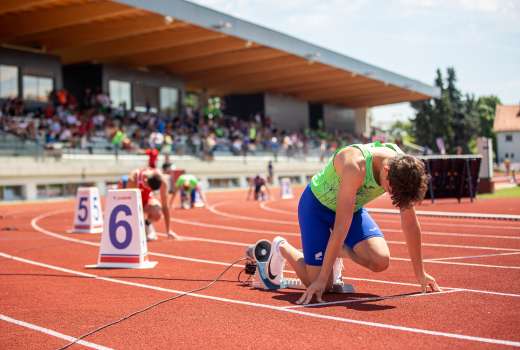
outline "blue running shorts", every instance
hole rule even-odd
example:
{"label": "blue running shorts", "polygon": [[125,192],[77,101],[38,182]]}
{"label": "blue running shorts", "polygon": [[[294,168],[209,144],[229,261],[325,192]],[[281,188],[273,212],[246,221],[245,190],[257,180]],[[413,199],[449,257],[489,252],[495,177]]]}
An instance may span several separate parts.
{"label": "blue running shorts", "polygon": [[[305,264],[316,266],[321,266],[325,255],[326,247],[334,225],[336,213],[319,202],[312,192],[310,186],[307,186],[302,195],[299,201],[298,210],[298,217]],[[360,242],[373,237],[384,237],[379,227],[371,217],[366,209],[362,208],[353,214],[353,218],[344,243],[347,246],[351,249]]]}

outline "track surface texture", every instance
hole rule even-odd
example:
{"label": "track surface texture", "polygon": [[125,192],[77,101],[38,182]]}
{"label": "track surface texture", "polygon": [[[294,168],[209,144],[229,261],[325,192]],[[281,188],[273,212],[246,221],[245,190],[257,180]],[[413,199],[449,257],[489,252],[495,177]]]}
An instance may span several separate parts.
{"label": "track surface texture", "polygon": [[[436,278],[444,292],[422,294],[413,275],[398,215],[373,213],[374,217],[382,229],[389,244],[392,256],[390,268],[382,273],[371,272],[345,259],[344,281],[355,286],[355,294],[325,294],[326,304],[304,307],[294,304],[303,291],[297,290],[261,291],[237,282],[242,262],[223,275],[222,279],[209,288],[165,303],[87,337],[70,348],[117,349],[185,349],[216,348],[237,349],[274,348],[299,349],[496,349],[520,347],[520,221],[512,221],[432,217],[420,217],[423,234],[423,250],[426,270]],[[186,239],[178,242],[160,235],[158,241],[149,242],[150,259],[159,262],[155,268],[144,270],[122,269],[87,269],[84,265],[97,263],[100,235],[66,233],[72,226],[74,201],[0,205],[0,349],[58,349],[83,334],[156,302],[208,284],[232,262],[244,256],[245,247],[262,238],[271,239],[280,234],[300,248],[296,210],[300,189],[296,189],[294,199],[263,202],[247,201],[245,191],[212,192],[208,194],[210,207],[190,210],[172,209],[172,228]],[[465,199],[459,204],[456,200],[426,201],[418,210],[520,215],[520,200],[477,200],[472,203]],[[370,205],[374,208],[392,208],[389,198],[382,198]],[[286,265],[286,276],[295,276]],[[164,232],[162,225],[157,225],[157,231]]]}

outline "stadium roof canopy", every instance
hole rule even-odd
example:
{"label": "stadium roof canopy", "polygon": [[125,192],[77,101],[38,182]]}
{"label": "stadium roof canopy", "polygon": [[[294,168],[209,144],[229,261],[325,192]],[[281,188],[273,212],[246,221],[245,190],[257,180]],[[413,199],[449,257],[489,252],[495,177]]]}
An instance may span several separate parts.
{"label": "stadium roof canopy", "polygon": [[183,78],[188,89],[205,89],[211,94],[222,94],[268,92],[284,94],[313,102],[337,104],[353,108],[365,107],[425,99],[439,95],[436,88],[292,37],[183,0],[1,0],[0,5],[0,45],[31,48],[59,56],[64,64],[87,62],[122,64],[147,69],[161,68]]}

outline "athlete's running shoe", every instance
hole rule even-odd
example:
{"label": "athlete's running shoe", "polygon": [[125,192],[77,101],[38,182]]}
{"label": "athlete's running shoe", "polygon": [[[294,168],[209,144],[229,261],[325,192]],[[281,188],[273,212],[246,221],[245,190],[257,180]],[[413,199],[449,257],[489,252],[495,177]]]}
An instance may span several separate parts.
{"label": "athlete's running shoe", "polygon": [[335,262],[333,266],[333,285],[343,285],[344,283],[342,278],[343,264],[343,259],[340,257],[338,257]]}
{"label": "athlete's running shoe", "polygon": [[151,223],[149,224],[145,224],[145,231],[147,239],[147,241],[157,240],[158,238],[156,231],[152,224]]}
{"label": "athlete's running shoe", "polygon": [[279,249],[281,243],[286,241],[284,238],[277,236],[270,242],[266,240],[260,240],[253,247],[249,247],[246,252],[247,255],[254,258],[257,263],[257,274],[261,281],[265,289],[277,289],[281,288],[281,282],[283,278],[283,271],[285,264],[285,260],[282,256]]}

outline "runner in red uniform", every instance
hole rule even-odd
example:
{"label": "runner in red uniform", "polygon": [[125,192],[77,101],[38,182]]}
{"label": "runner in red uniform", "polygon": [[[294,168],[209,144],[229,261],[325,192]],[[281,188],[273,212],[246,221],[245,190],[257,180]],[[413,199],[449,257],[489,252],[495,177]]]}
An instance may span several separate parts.
{"label": "runner in red uniform", "polygon": [[[132,171],[126,183],[126,188],[138,188],[141,192],[142,201],[145,218],[145,227],[148,240],[156,240],[157,236],[153,227],[152,223],[159,221],[163,217],[166,230],[168,237],[179,238],[174,232],[170,230],[170,213],[167,199],[168,193],[168,186],[166,181],[161,172],[156,169],[146,168],[143,168]],[[154,191],[159,191],[160,200],[154,197]]]}

